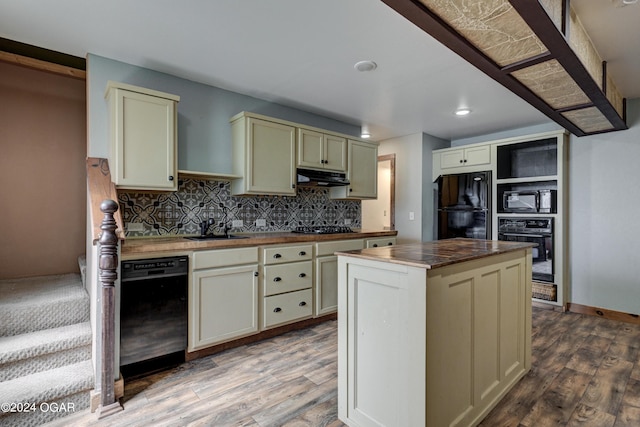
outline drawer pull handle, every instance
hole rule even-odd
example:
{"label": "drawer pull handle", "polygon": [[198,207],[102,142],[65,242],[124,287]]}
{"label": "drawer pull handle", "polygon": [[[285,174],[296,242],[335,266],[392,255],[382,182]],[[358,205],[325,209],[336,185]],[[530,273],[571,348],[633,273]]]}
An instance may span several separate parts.
{"label": "drawer pull handle", "polygon": [[303,278],[307,276],[306,275],[305,273],[300,273],[299,276],[299,278]]}
{"label": "drawer pull handle", "polygon": [[276,277],[272,280],[275,282],[280,282],[282,279],[280,277]]}
{"label": "drawer pull handle", "polygon": [[255,273],[254,271],[254,277],[258,277],[259,275],[260,274],[256,271]]}
{"label": "drawer pull handle", "polygon": [[306,306],[307,303],[304,301],[303,301],[299,303],[299,306],[303,307],[301,306]]}
{"label": "drawer pull handle", "polygon": [[304,251],[300,251],[299,254],[299,256],[305,256],[306,254],[306,252]]}
{"label": "drawer pull handle", "polygon": [[279,307],[277,307],[272,311],[275,312],[280,312],[283,310]]}
{"label": "drawer pull handle", "polygon": [[390,242],[389,241],[388,246],[392,246],[393,244],[394,243]]}
{"label": "drawer pull handle", "polygon": [[378,247],[378,245],[379,244],[375,243],[374,242],[373,247]]}
{"label": "drawer pull handle", "polygon": [[283,257],[282,256],[281,254],[277,253],[273,255],[273,258],[276,259]]}

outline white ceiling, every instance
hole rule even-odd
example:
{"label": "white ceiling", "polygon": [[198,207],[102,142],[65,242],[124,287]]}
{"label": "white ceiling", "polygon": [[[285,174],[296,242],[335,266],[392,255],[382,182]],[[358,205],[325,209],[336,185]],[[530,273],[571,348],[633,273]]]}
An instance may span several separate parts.
{"label": "white ceiling", "polygon": [[[461,59],[378,0],[135,0],[55,0],[0,0],[0,37],[82,57],[91,53],[279,103],[368,128],[375,140],[423,132],[446,139],[456,139],[549,122],[548,118]],[[622,7],[621,0],[573,0],[572,3],[623,95],[628,98],[640,97],[640,4]],[[374,72],[357,72],[352,65],[361,60],[374,60],[379,66]],[[462,119],[452,114],[457,107],[470,107],[474,113]]]}

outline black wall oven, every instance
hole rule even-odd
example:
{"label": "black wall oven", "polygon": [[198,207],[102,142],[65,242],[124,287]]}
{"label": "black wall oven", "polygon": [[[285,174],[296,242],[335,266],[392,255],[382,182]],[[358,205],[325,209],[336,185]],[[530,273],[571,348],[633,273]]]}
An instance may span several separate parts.
{"label": "black wall oven", "polygon": [[533,260],[532,272],[533,280],[543,282],[554,283],[554,249],[553,226],[553,218],[542,217],[538,218],[504,217],[498,217],[498,240],[534,243],[536,247],[532,248],[532,262]]}

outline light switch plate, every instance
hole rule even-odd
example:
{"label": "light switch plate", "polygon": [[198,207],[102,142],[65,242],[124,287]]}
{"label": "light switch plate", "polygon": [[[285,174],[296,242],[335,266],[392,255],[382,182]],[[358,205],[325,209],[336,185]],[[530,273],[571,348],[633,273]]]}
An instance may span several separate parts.
{"label": "light switch plate", "polygon": [[243,227],[243,220],[233,220],[232,223],[232,227],[236,228],[241,227]]}
{"label": "light switch plate", "polygon": [[351,225],[352,220],[350,219],[345,219],[344,221],[344,225],[346,226]]}
{"label": "light switch plate", "polygon": [[257,219],[255,223],[256,227],[265,227],[266,225],[266,220],[264,219]]}

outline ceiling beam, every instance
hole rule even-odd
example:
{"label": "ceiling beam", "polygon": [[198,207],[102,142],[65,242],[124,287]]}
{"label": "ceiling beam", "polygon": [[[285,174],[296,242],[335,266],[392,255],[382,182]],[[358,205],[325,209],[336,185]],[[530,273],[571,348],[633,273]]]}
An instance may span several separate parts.
{"label": "ceiling beam", "polygon": [[[594,81],[539,2],[530,0],[508,0],[550,51],[504,67],[497,64],[474,45],[469,42],[452,27],[418,0],[381,0],[386,4],[451,50],[534,107],[551,119],[575,135],[580,136],[617,130],[627,129],[626,124]],[[584,92],[591,102],[585,106],[595,106],[611,123],[614,129],[602,131],[586,132],[562,115],[568,109],[554,109],[510,73],[552,59],[556,59]],[[569,16],[568,3],[563,8],[563,29]]]}

